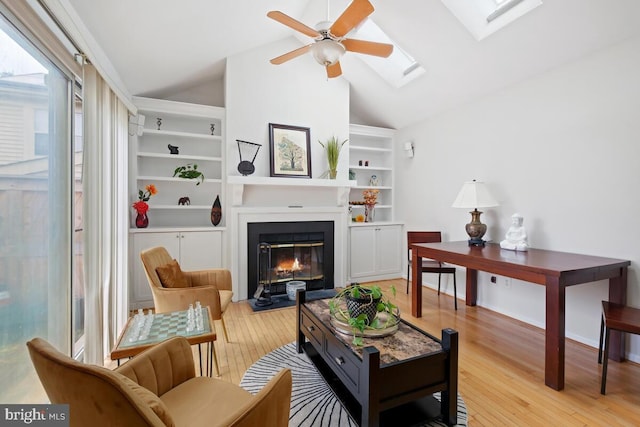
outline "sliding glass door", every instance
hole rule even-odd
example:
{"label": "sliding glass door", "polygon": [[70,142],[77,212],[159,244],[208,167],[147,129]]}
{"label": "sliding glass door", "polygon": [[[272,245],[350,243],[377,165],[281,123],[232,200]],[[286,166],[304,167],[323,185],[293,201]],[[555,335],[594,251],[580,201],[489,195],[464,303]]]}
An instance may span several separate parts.
{"label": "sliding glass door", "polygon": [[59,349],[70,354],[83,335],[83,296],[81,263],[82,259],[82,220],[80,183],[82,174],[82,144],[74,144],[74,114],[81,113],[81,100],[74,96],[74,81],[59,69],[0,14],[0,385],[0,403],[45,403],[47,399],[34,372],[25,345],[26,341],[36,336],[45,338]]}

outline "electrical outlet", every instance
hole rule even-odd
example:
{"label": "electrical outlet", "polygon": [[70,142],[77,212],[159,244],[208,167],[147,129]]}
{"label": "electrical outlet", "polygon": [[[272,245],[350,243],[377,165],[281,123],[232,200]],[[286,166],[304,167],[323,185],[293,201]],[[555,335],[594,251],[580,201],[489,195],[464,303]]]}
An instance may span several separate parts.
{"label": "electrical outlet", "polygon": [[495,276],[491,276],[490,278],[490,282],[494,284],[498,283],[497,282],[497,277]]}
{"label": "electrical outlet", "polygon": [[511,278],[509,278],[505,277],[504,279],[503,277],[504,283],[506,288],[510,288],[511,284]]}

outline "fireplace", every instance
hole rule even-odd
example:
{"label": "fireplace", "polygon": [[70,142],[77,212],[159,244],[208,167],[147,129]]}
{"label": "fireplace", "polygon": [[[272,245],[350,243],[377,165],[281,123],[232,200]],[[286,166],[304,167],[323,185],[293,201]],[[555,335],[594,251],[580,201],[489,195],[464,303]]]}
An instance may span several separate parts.
{"label": "fireplace", "polygon": [[286,284],[291,281],[305,281],[307,290],[330,289],[334,287],[334,221],[302,221],[300,222],[273,222],[247,223],[247,230],[248,241],[247,250],[248,296],[252,297],[257,289],[260,281],[265,279],[259,273],[260,262],[264,263],[266,258],[259,255],[261,246],[268,245],[270,252],[269,260],[270,265],[261,267],[262,271],[269,271],[271,280],[271,295],[286,294]]}

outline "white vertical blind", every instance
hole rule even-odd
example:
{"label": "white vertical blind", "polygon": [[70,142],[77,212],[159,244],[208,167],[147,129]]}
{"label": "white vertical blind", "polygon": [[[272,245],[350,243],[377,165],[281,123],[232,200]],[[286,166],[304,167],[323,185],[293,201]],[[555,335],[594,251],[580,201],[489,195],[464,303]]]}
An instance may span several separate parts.
{"label": "white vertical blind", "polygon": [[85,363],[103,364],[106,353],[113,344],[127,317],[127,274],[126,270],[127,248],[127,194],[126,190],[127,174],[127,135],[128,115],[126,109],[92,65],[88,64],[84,68],[84,82],[85,178],[84,182],[85,244],[85,270],[87,293],[85,312]]}

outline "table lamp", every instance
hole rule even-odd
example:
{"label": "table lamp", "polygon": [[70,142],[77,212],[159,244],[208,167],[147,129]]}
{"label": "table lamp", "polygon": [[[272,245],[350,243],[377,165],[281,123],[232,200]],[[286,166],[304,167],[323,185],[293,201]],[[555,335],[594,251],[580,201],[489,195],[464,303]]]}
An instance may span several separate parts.
{"label": "table lamp", "polygon": [[470,238],[468,242],[470,246],[484,246],[486,242],[482,240],[487,228],[485,224],[481,223],[480,218],[481,212],[476,208],[493,207],[498,206],[497,202],[491,194],[483,182],[472,180],[464,183],[462,188],[453,203],[452,207],[459,208],[473,208],[474,210],[470,212],[471,216],[471,222],[465,225],[466,231]]}

